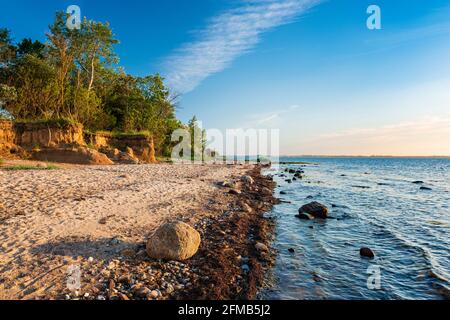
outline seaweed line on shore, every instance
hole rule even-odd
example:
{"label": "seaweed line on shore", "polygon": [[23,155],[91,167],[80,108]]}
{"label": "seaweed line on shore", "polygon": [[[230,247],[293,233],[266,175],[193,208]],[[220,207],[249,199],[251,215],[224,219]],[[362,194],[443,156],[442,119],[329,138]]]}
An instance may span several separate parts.
{"label": "seaweed line on shore", "polygon": [[[248,173],[254,179],[254,184],[245,184],[242,189],[242,193],[235,198],[230,204],[231,208],[218,217],[212,218],[207,218],[199,224],[204,226],[202,232],[203,243],[199,253],[188,263],[193,267],[199,269],[203,277],[198,280],[191,289],[180,294],[177,298],[184,299],[231,300],[235,299],[250,300],[256,299],[259,291],[266,279],[267,272],[273,265],[275,258],[275,252],[269,248],[275,227],[273,220],[263,215],[279,202],[273,195],[275,184],[271,178],[262,175],[260,166],[257,166]],[[244,210],[248,205],[252,210]],[[257,243],[263,248],[258,250]]]}

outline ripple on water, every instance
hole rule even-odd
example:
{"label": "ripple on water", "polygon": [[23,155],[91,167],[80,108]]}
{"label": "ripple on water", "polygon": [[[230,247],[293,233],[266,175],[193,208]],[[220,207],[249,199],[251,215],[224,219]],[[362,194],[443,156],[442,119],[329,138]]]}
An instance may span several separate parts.
{"label": "ripple on water", "polygon": [[[274,287],[261,293],[264,298],[283,299],[441,299],[449,296],[450,266],[450,242],[448,230],[450,219],[448,207],[448,193],[450,177],[450,159],[337,159],[313,159],[319,166],[302,168],[306,171],[306,179],[290,184],[285,183],[286,178],[275,175],[274,180],[279,184],[278,191],[286,191],[282,198],[293,203],[276,206],[270,214],[277,218],[277,236],[274,245],[279,252],[276,265],[273,271]],[[334,219],[325,221],[305,221],[295,218],[298,208],[309,201],[319,201],[328,206]],[[381,290],[371,290],[367,288],[368,268],[378,266],[381,272]],[[361,258],[358,251],[363,245],[375,250],[376,257],[372,260]],[[418,185],[411,182],[421,180],[426,185],[433,185],[433,192],[420,192]],[[296,169],[297,165],[288,165],[289,168]],[[303,158],[290,161],[308,161]],[[289,252],[288,248],[293,248],[295,252]]]}

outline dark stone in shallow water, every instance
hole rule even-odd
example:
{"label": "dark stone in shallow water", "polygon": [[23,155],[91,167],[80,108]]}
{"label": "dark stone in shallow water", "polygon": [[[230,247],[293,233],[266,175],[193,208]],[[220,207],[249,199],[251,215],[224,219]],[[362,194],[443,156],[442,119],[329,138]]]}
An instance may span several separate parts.
{"label": "dark stone in shallow water", "polygon": [[295,250],[293,248],[289,248],[288,251],[291,253],[295,253]]}
{"label": "dark stone in shallow water", "polygon": [[360,249],[360,255],[364,257],[373,258],[375,257],[373,256],[375,256],[373,252],[370,248],[364,247]]}
{"label": "dark stone in shallow water", "polygon": [[288,193],[285,191],[280,191],[281,196],[282,195],[286,195]]}
{"label": "dark stone in shallow water", "polygon": [[416,184],[424,184],[424,182],[422,181],[414,181],[411,183]]}
{"label": "dark stone in shallow water", "polygon": [[306,213],[314,217],[314,218],[327,219],[328,217],[328,208],[322,204],[318,202],[312,202],[303,206],[299,209],[299,214],[302,214]]}
{"label": "dark stone in shallow water", "polygon": [[296,217],[302,220],[311,220],[314,218],[311,215],[303,213],[298,213],[300,214],[296,215]]}
{"label": "dark stone in shallow water", "polygon": [[428,187],[423,187],[423,185],[420,189],[420,190],[424,190],[431,191],[432,189]]}

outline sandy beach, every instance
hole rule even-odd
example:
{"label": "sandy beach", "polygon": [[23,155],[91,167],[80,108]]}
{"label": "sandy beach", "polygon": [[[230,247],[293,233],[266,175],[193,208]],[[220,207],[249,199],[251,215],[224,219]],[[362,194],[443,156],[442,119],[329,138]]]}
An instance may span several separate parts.
{"label": "sandy beach", "polygon": [[[222,221],[225,228],[231,211],[243,211],[235,203],[242,205],[242,199],[252,199],[244,190],[242,195],[229,194],[227,190],[217,185],[221,181],[237,181],[253,166],[199,165],[160,165],[145,165],[95,166],[90,167],[74,166],[58,170],[0,171],[0,299],[117,299],[152,298],[156,299],[189,298],[202,295],[195,284],[210,280],[202,269],[205,248],[218,244],[227,246],[224,235],[231,230],[216,230],[207,226],[213,221]],[[203,235],[202,247],[199,254],[188,263],[152,261],[145,255],[145,241],[162,223],[175,220],[183,221],[197,228]],[[67,290],[68,269],[74,266],[81,269],[82,280],[81,289],[74,291]],[[235,242],[234,249],[245,243],[248,230],[242,230],[243,238]],[[270,199],[256,207],[255,213],[269,205]],[[248,201],[248,205],[255,207],[255,203]],[[218,270],[210,270],[212,274]]]}

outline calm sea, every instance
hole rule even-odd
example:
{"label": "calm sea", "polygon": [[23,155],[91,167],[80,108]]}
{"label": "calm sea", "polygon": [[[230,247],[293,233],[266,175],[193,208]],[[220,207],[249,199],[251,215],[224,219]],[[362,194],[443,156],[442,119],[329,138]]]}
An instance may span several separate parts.
{"label": "calm sea", "polygon": [[[285,165],[267,171],[278,184],[276,195],[288,202],[276,206],[268,215],[275,217],[277,222],[275,246],[279,253],[273,272],[272,287],[262,292],[262,298],[269,299],[444,299],[450,296],[450,159],[426,158],[283,158],[279,161],[314,163],[310,165],[293,164]],[[306,221],[296,218],[299,207],[311,201],[317,201],[328,206],[334,219],[323,221]],[[305,171],[304,179],[290,184],[280,175],[284,168],[301,169]],[[375,252],[376,258],[371,260],[359,256],[360,247],[369,247]],[[285,191],[287,195],[280,195],[280,191]],[[412,183],[423,180],[423,184]],[[432,190],[421,190],[423,186]]]}

